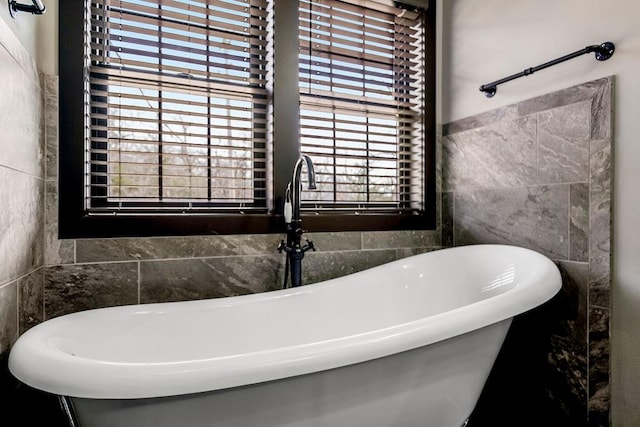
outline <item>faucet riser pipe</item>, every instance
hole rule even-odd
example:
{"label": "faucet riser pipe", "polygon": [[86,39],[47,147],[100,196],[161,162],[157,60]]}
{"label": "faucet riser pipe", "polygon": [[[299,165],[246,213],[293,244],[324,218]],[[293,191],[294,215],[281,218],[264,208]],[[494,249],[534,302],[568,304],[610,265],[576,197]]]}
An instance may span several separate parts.
{"label": "faucet riser pipe", "polygon": [[301,262],[304,257],[304,252],[300,251],[293,251],[288,254],[290,259],[289,262],[290,266],[291,286],[293,287],[297,287],[302,285],[302,264]]}

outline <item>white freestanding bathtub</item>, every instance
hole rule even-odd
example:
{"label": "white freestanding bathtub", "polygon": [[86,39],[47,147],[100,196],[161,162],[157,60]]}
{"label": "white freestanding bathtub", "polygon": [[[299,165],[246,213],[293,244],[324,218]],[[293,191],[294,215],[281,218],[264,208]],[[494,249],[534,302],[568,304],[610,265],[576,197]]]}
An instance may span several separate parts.
{"label": "white freestanding bathtub", "polygon": [[222,299],[115,307],[74,313],[49,320],[27,331],[11,349],[9,368],[18,379],[35,388],[63,396],[78,425],[85,427],[149,426],[322,427],[378,426],[383,427],[460,427],[471,414],[511,322],[511,318],[550,299],[562,286],[556,264],[538,253],[518,247],[495,245],[477,245],[442,250],[406,258],[341,278],[299,288]]}

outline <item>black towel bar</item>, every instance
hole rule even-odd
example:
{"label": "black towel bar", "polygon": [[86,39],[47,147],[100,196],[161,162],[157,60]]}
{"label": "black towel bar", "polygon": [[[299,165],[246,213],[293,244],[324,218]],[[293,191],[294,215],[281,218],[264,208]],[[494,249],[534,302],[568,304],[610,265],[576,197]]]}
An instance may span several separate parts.
{"label": "black towel bar", "polygon": [[595,58],[599,61],[604,61],[610,58],[613,54],[615,50],[614,44],[610,42],[605,42],[600,45],[596,45],[588,46],[583,49],[548,62],[535,67],[528,68],[521,72],[495,81],[484,85],[480,86],[479,90],[485,94],[489,98],[494,96],[497,90],[497,85],[516,79],[520,77],[527,76],[535,72],[588,53],[595,53]]}

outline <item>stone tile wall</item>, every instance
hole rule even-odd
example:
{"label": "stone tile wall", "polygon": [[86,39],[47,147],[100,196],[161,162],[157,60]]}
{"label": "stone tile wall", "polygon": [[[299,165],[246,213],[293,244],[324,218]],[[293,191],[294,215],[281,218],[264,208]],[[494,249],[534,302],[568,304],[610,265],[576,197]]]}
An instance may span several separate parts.
{"label": "stone tile wall", "polygon": [[40,78],[34,62],[19,41],[4,22],[0,20],[0,208],[0,357],[4,362],[11,346],[22,332],[43,318],[42,306],[43,282],[42,276],[43,254],[43,223],[44,167],[43,163],[42,102]]}
{"label": "stone tile wall", "polygon": [[[45,269],[45,312],[47,318],[82,310],[115,305],[189,300],[239,295],[280,289],[284,278],[284,255],[277,252],[276,248],[283,235],[258,235],[85,239],[64,242],[74,246],[73,257],[62,263],[47,265]],[[440,248],[440,240],[433,231],[396,232],[309,233],[306,237],[314,241],[319,251],[308,253],[303,261],[303,282],[311,283],[352,273],[415,253]]]}
{"label": "stone tile wall", "polygon": [[[553,302],[521,320],[521,330],[548,327],[550,340],[539,360],[547,408],[557,417],[565,417],[571,425],[608,426],[609,410],[609,358],[611,197],[612,97],[613,78],[605,78],[444,125],[442,141],[443,246],[454,246],[481,243],[505,243],[531,248],[555,260],[564,276],[563,291]],[[519,371],[536,368],[519,366]],[[500,424],[493,413],[491,422]],[[519,396],[531,395],[529,390]]]}
{"label": "stone tile wall", "polygon": [[[5,420],[20,418],[20,424],[34,425],[29,417],[23,417],[24,409],[18,396],[23,388],[8,372],[7,361],[11,346],[15,343],[19,335],[43,320],[44,282],[43,272],[44,208],[44,136],[42,126],[43,117],[42,84],[34,62],[20,42],[7,26],[4,20],[0,19],[0,405],[6,409]],[[29,398],[29,404],[37,404],[36,400]]]}

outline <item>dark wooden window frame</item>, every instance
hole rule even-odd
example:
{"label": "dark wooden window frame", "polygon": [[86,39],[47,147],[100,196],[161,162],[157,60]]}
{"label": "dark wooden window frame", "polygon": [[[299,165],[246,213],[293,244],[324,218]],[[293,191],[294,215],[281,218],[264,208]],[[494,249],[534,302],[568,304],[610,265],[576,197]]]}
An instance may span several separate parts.
{"label": "dark wooden window frame", "polygon": [[[77,0],[60,0],[59,33],[59,175],[58,179],[59,215],[59,238],[171,236],[221,234],[254,234],[283,232],[282,203],[285,190],[298,155],[297,135],[292,135],[287,109],[292,105],[291,94],[279,95],[277,88],[280,81],[291,81],[298,65],[276,60],[276,64],[284,64],[279,71],[276,66],[273,103],[274,107],[273,200],[273,209],[266,213],[162,213],[97,215],[89,214],[85,206],[85,189],[87,185],[85,171],[85,135],[86,121],[84,92],[85,88],[84,64],[85,58],[84,34],[85,30],[84,7],[78,7]],[[434,229],[436,224],[435,151],[435,2],[430,2],[425,25],[425,76],[426,96],[424,128],[425,141],[424,202],[425,210],[417,214],[339,214],[303,215],[304,228],[312,232],[331,231],[369,231]],[[297,38],[284,34],[275,34],[275,53],[297,48]],[[288,3],[281,0],[276,5],[275,19],[289,20],[297,18],[297,9],[292,11]]]}

